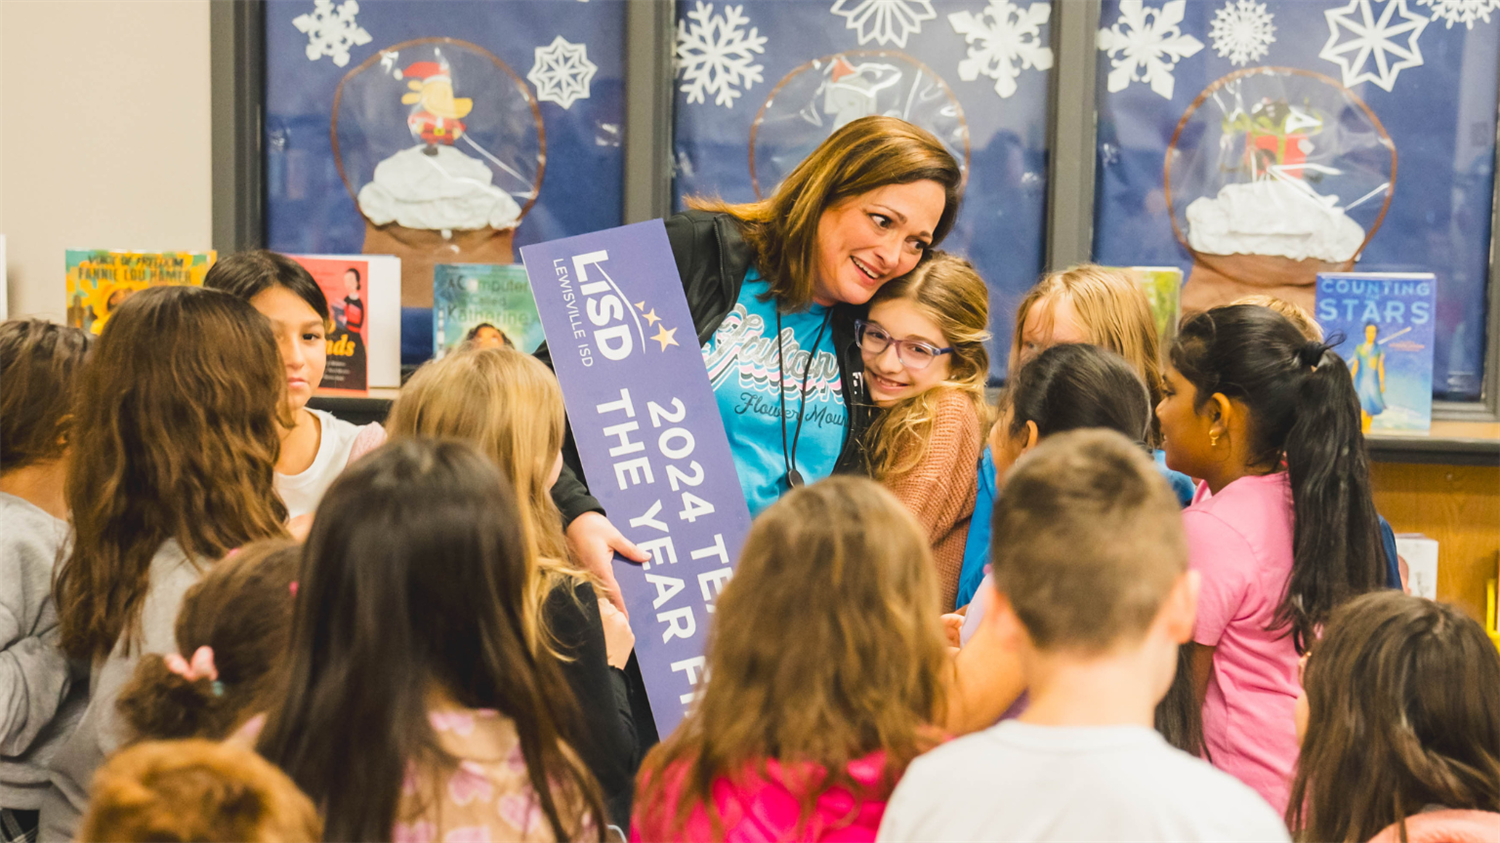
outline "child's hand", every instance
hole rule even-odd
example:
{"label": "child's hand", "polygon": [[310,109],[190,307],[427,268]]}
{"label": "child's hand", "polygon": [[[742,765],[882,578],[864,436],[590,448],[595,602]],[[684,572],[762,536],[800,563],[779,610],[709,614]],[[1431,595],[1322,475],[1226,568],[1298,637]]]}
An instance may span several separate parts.
{"label": "child's hand", "polygon": [[961,646],[961,632],[965,619],[964,615],[956,612],[943,614],[941,618],[945,635],[950,646],[956,648]]}
{"label": "child's hand", "polygon": [[598,603],[606,641],[607,660],[610,666],[624,670],[634,646],[635,637],[630,627],[628,618],[607,599],[599,598]]}
{"label": "child's hand", "polygon": [[306,540],[312,526],[313,520],[313,513],[308,513],[293,518],[288,522],[287,527],[288,532],[295,541],[302,542]]}

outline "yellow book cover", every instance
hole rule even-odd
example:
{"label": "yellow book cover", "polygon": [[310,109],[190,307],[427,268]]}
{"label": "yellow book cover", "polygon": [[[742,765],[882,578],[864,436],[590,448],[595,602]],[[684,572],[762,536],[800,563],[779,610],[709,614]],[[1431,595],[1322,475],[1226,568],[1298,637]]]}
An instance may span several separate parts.
{"label": "yellow book cover", "polygon": [[66,308],[68,324],[98,334],[115,308],[136,291],[157,285],[202,285],[206,273],[216,260],[216,252],[136,252],[97,250],[66,250]]}

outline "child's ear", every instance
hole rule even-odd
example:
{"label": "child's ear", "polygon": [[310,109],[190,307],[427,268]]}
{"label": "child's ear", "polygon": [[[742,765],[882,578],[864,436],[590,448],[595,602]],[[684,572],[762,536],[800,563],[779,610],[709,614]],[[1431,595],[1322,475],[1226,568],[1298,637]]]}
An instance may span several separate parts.
{"label": "child's ear", "polygon": [[1007,649],[1014,651],[1018,650],[1030,640],[1025,627],[1008,598],[1009,597],[995,588],[990,595],[990,608],[980,625],[989,625],[992,632]]}
{"label": "child's ear", "polygon": [[1196,610],[1201,581],[1201,577],[1198,571],[1188,570],[1178,577],[1163,606],[1161,619],[1171,640],[1180,645],[1192,640],[1196,619]]}
{"label": "child's ear", "polygon": [[1026,443],[1022,452],[1028,451],[1036,445],[1039,440],[1039,432],[1036,423],[1032,420],[1027,420],[1026,425]]}

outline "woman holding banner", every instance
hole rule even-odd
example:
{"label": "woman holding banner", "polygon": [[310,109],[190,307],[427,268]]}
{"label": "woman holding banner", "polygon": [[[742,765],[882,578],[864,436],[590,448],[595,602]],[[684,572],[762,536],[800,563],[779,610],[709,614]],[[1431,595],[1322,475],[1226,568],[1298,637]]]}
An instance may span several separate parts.
{"label": "woman holding banner", "polygon": [[[854,327],[870,298],[882,285],[910,271],[950,230],[958,211],[963,178],[959,164],[933,135],[900,119],[876,116],[855,120],[833,134],[788,175],[773,196],[739,206],[699,197],[688,202],[693,209],[666,220],[666,228],[747,502],[754,516],[792,488],[838,473],[867,471],[860,445],[870,409]],[[610,564],[615,552],[640,562],[646,557],[613,526],[585,485],[575,450],[567,447],[563,472],[552,492],[567,525],[570,553],[612,589],[611,599],[624,609]]]}

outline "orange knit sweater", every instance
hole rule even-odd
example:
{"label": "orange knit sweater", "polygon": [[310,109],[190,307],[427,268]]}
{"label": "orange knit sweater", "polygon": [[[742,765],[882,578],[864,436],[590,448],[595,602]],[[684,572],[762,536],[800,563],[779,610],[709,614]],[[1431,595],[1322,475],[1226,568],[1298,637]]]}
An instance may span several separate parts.
{"label": "orange knit sweater", "polygon": [[974,513],[977,484],[977,467],[982,445],[979,416],[971,398],[957,390],[944,388],[939,396],[926,455],[910,472],[884,480],[887,487],[906,505],[926,531],[931,545],[942,598],[942,611],[953,611],[970,521]]}

